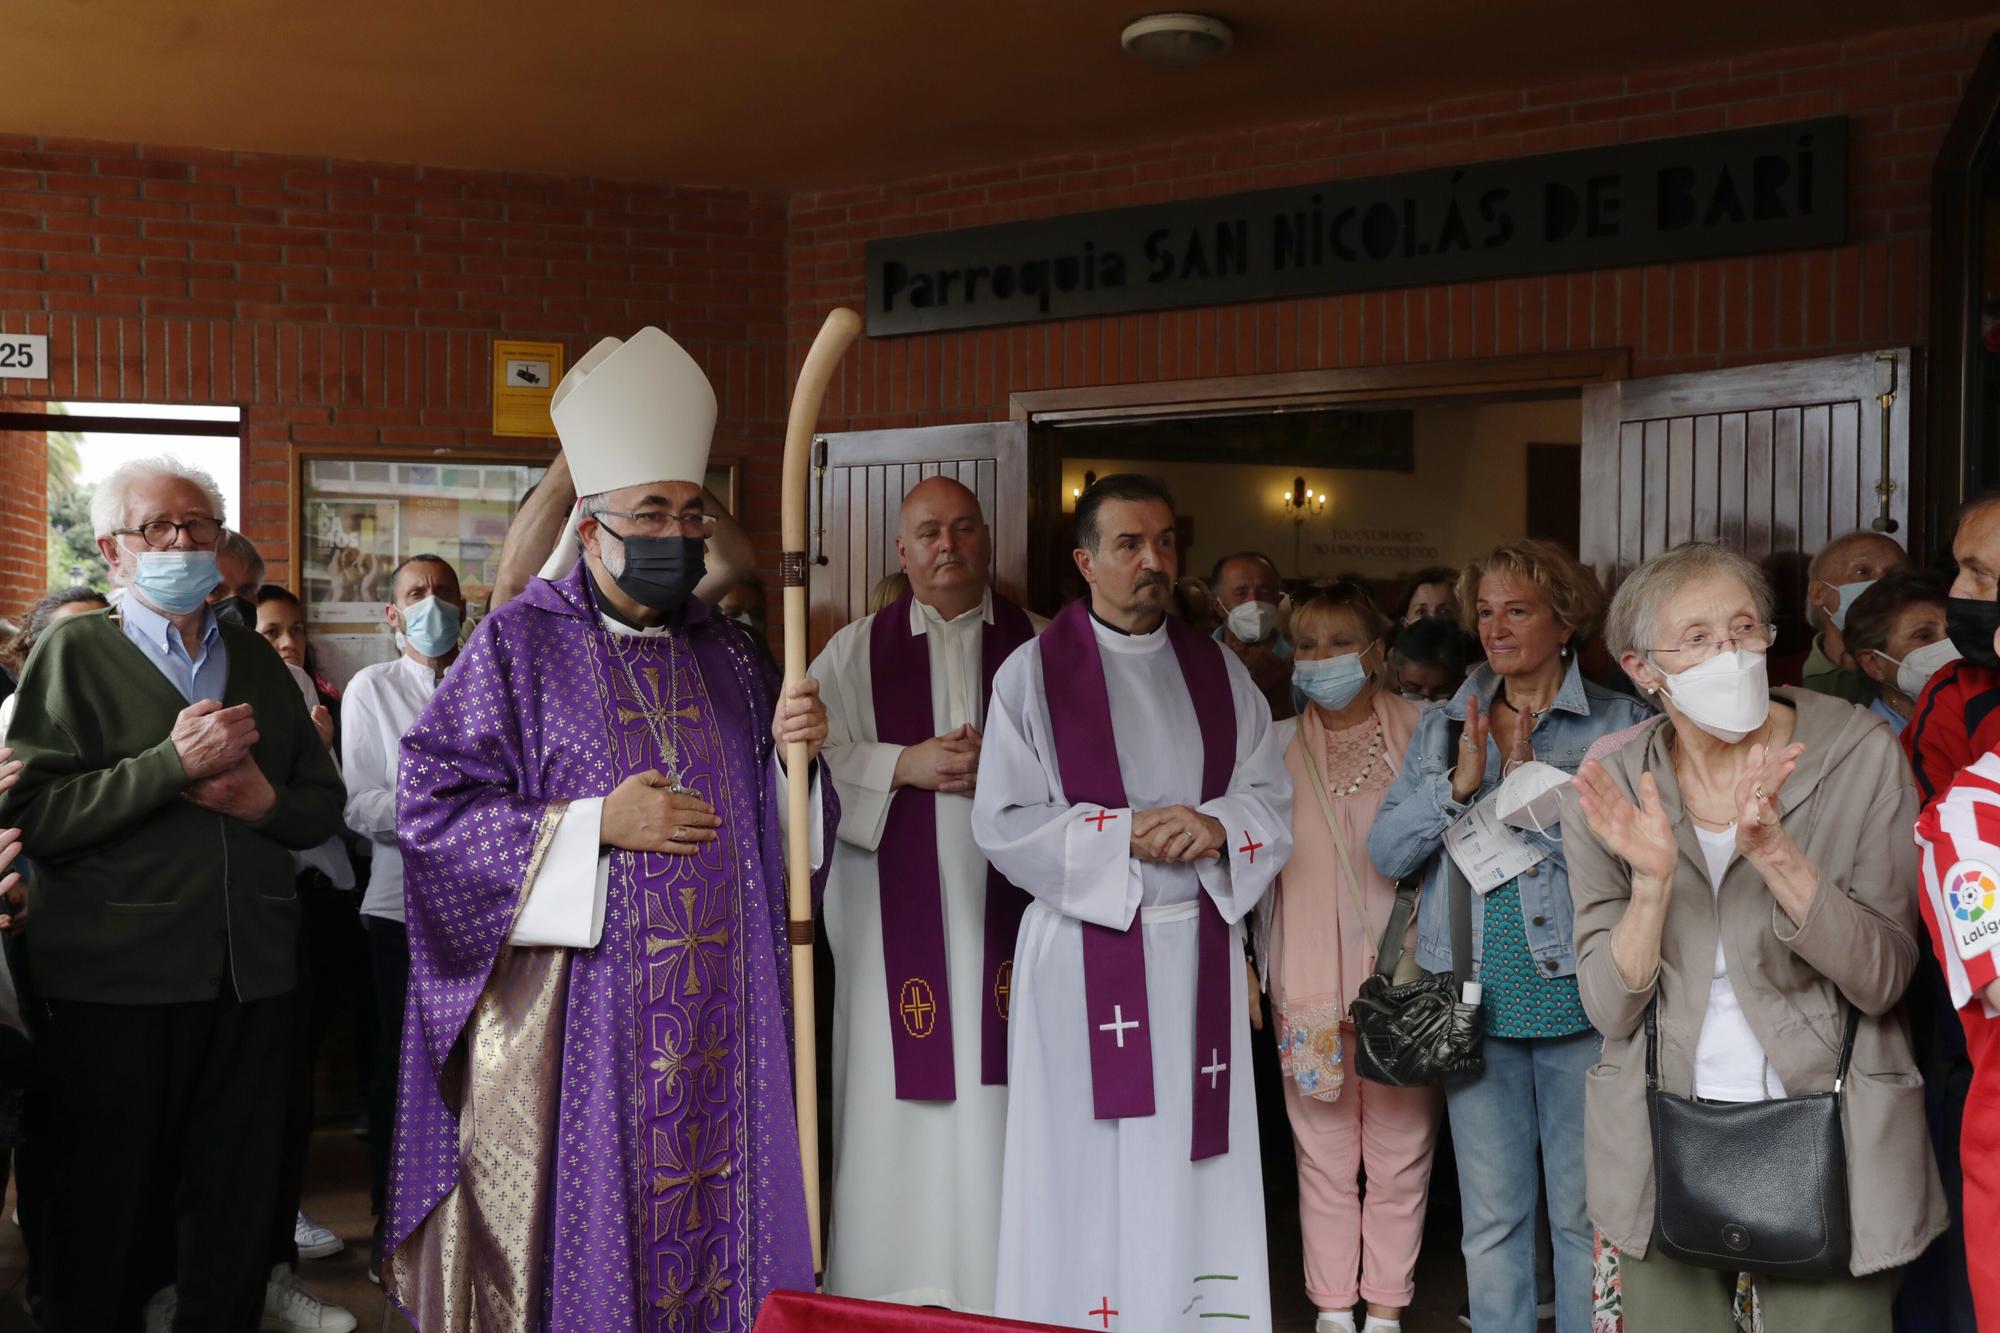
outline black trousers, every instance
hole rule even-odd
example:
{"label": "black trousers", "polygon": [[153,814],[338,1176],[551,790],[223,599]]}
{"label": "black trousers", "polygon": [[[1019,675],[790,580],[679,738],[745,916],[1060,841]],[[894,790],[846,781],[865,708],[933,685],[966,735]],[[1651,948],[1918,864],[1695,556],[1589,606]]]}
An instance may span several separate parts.
{"label": "black trousers", "polygon": [[409,964],[408,937],[404,923],[366,915],[362,919],[368,937],[377,1007],[374,1074],[369,1081],[368,1110],[372,1203],[377,1216],[386,1218],[387,1177],[391,1160],[391,1143]]}
{"label": "black trousers", "polygon": [[42,1048],[49,1112],[41,1259],[44,1263],[44,1333],[120,1333],[139,1328],[144,1303],[160,1282],[158,1215],[146,1203],[164,1193],[171,1200],[178,1307],[176,1329],[206,1333],[254,1333],[260,1321],[269,1269],[268,1240],[277,1187],[283,1117],[275,1112],[273,1072],[287,1067],[295,998],[289,995],[245,1003],[229,998],[175,1005],[116,1005],[51,1000]]}
{"label": "black trousers", "polygon": [[327,1034],[341,1007],[352,997],[354,977],[366,966],[366,949],[352,891],[337,889],[316,869],[301,873],[298,884],[302,913],[297,950],[297,976],[290,1064],[284,1073],[284,1132],[268,1263],[297,1266],[295,1218],[300,1208],[316,1111],[315,1080],[319,1054]]}

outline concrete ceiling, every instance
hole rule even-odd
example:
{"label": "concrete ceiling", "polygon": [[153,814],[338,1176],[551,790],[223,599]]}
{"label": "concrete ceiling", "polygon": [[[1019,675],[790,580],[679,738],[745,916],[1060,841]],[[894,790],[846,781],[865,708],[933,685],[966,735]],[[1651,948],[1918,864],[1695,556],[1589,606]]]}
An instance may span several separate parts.
{"label": "concrete ceiling", "polygon": [[782,191],[883,180],[1046,155],[1709,59],[1991,11],[1993,0],[1676,0],[1669,4],[1539,0],[1222,0],[1210,10],[1237,26],[1237,47],[1226,59],[1195,71],[1148,68],[1120,51],[1117,34],[1143,7],[1132,0],[336,0],[38,0],[8,5],[0,24],[0,131],[439,165],[585,174]]}

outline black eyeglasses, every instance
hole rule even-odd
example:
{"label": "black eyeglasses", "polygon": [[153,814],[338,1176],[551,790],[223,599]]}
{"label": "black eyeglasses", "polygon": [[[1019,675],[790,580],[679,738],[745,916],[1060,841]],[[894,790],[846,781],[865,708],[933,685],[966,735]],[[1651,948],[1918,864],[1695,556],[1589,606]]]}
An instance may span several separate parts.
{"label": "black eyeglasses", "polygon": [[223,533],[224,527],[220,521],[207,517],[198,517],[181,523],[165,520],[155,520],[134,528],[114,529],[114,535],[140,535],[149,547],[156,549],[170,549],[178,543],[180,533],[184,531],[197,546],[206,547],[213,545]]}

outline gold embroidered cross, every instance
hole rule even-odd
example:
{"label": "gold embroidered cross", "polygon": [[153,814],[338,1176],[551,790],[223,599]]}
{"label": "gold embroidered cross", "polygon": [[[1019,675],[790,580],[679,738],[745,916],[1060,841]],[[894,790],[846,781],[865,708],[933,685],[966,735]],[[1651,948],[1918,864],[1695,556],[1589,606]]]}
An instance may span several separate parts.
{"label": "gold embroidered cross", "polygon": [[674,1175],[655,1174],[652,1191],[660,1196],[671,1190],[685,1189],[687,1199],[686,1230],[699,1229],[703,1224],[703,1193],[710,1180],[725,1180],[729,1173],[727,1160],[705,1162],[701,1160],[696,1126],[691,1122],[684,1125],[688,1146],[686,1158],[680,1163],[681,1173]]}
{"label": "gold embroidered cross", "polygon": [[729,940],[728,923],[719,921],[706,931],[697,933],[695,922],[695,900],[699,892],[698,886],[683,885],[681,889],[683,917],[687,924],[680,935],[671,937],[648,935],[645,944],[648,955],[654,957],[672,949],[678,953],[685,972],[684,996],[695,996],[701,991],[696,968],[701,959],[697,951],[705,947],[726,948]]}

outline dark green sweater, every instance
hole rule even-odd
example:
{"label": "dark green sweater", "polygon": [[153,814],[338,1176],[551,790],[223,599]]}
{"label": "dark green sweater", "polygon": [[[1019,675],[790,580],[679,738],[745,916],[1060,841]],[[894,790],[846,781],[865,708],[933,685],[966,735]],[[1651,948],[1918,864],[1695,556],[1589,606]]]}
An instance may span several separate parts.
{"label": "dark green sweater", "polygon": [[266,817],[252,824],[203,809],[181,797],[190,783],[170,734],[187,702],[106,611],[61,619],[43,636],[22,673],[15,716],[6,740],[25,765],[17,787],[0,799],[0,827],[20,827],[33,872],[27,936],[35,989],[49,998],[124,1004],[156,1004],[203,1000],[230,993],[251,1001],[293,989],[299,912],[291,850],[315,847],[339,830],[345,790],[284,662],[254,631],[223,623],[229,670],[222,704],[250,703],[260,736],[251,753],[277,794]]}

